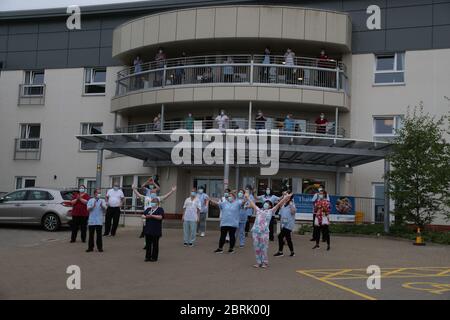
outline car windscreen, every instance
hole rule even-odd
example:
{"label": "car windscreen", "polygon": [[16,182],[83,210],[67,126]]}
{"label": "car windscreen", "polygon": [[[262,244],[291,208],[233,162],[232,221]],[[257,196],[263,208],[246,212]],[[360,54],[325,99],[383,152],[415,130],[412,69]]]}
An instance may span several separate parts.
{"label": "car windscreen", "polygon": [[62,191],[60,192],[63,199],[64,200],[72,200],[73,194],[77,191],[73,190],[68,190],[66,191]]}

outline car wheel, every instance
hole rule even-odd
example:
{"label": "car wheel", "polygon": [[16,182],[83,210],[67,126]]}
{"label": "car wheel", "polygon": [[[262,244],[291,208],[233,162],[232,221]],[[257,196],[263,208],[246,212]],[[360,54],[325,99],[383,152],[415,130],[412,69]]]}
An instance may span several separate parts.
{"label": "car wheel", "polygon": [[56,214],[50,213],[44,216],[42,220],[42,224],[43,228],[47,231],[55,231],[59,229],[60,225],[60,221],[59,217]]}

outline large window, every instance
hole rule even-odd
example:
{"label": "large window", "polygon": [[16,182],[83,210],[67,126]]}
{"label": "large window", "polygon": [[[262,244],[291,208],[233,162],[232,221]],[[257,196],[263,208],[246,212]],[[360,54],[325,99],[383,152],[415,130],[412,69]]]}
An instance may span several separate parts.
{"label": "large window", "polygon": [[39,149],[40,145],[40,128],[41,130],[40,124],[21,124],[20,127],[20,149]]}
{"label": "large window", "polygon": [[101,95],[105,94],[106,72],[106,68],[85,68],[84,85],[84,94],[89,95]]}
{"label": "large window", "polygon": [[33,187],[35,186],[36,178],[34,177],[25,177],[19,176],[21,177],[16,177],[15,182],[15,189],[17,189]]}
{"label": "large window", "polygon": [[396,54],[377,55],[376,58],[374,81],[375,84],[403,84],[405,81],[404,73],[405,67],[405,53],[394,53]]}
{"label": "large window", "polygon": [[374,116],[373,120],[374,134],[374,141],[392,141],[396,136],[398,131],[402,126],[403,116],[399,115],[393,116]]}
{"label": "large window", "polygon": [[23,95],[28,96],[38,96],[43,95],[44,75],[44,71],[42,70],[36,70],[34,71],[25,71],[25,76],[23,90]]}

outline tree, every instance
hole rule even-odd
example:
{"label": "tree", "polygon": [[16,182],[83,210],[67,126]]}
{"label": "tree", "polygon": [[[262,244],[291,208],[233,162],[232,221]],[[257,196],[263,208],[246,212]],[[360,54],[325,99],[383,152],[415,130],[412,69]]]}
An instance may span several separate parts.
{"label": "tree", "polygon": [[394,142],[393,151],[388,157],[393,168],[387,176],[390,184],[389,195],[396,202],[395,215],[401,221],[412,222],[421,227],[431,223],[438,214],[443,213],[450,217],[449,213],[450,197],[450,148],[444,137],[449,130],[443,127],[450,122],[447,115],[437,118],[423,111],[423,103],[416,107],[411,114],[410,108],[403,122],[403,127],[397,131],[397,137]]}

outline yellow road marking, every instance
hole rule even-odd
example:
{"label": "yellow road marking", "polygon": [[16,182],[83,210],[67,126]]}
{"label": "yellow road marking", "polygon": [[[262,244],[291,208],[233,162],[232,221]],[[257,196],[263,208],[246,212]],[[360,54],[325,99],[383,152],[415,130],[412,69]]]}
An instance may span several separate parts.
{"label": "yellow road marking", "polygon": [[343,270],[333,273],[329,274],[324,277],[320,278],[323,279],[328,279],[336,276],[345,273],[352,271],[352,269],[341,269]]}
{"label": "yellow road marking", "polygon": [[[416,290],[425,291],[435,294],[441,294],[445,292],[450,291],[450,284],[437,283],[427,282],[411,282],[409,283],[405,283],[401,286],[408,289]],[[426,287],[421,287],[424,286]]]}
{"label": "yellow road marking", "polygon": [[304,271],[298,270],[297,272],[309,277],[310,277],[325,283],[356,295],[368,300],[376,300],[376,298],[370,296],[352,289],[341,285],[330,281],[323,278],[320,278],[310,274]]}

